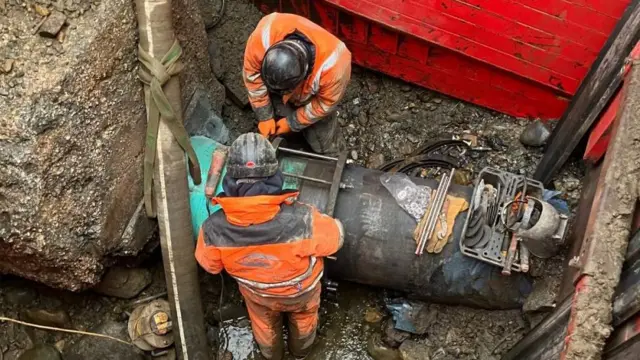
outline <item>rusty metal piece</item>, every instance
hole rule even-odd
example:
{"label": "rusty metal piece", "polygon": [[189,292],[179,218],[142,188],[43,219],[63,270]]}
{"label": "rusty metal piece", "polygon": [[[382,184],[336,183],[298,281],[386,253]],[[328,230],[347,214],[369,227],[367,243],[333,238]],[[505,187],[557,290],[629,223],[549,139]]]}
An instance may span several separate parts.
{"label": "rusty metal piece", "polygon": [[220,144],[216,148],[212,156],[211,162],[209,170],[205,187],[205,194],[208,199],[211,199],[215,196],[217,187],[219,182],[224,165],[225,165],[228,152],[228,147]]}
{"label": "rusty metal piece", "polygon": [[166,348],[174,344],[174,340],[172,331],[173,327],[170,315],[171,310],[169,302],[162,299],[158,299],[138,307],[132,312],[128,322],[128,329],[129,335],[134,345],[145,351]]}
{"label": "rusty metal piece", "polygon": [[515,259],[518,241],[516,234],[515,233],[511,235],[511,238],[504,263],[503,268],[501,273],[504,275],[511,275],[511,268],[513,264]]}

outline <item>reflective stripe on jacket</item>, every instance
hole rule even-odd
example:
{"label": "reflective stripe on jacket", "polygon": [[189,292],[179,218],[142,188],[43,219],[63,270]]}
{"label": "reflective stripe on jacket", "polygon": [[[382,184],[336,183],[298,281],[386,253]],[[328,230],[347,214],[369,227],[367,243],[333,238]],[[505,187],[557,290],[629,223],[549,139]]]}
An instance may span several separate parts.
{"label": "reflective stripe on jacket", "polygon": [[338,221],[321,213],[311,206],[292,201],[292,197],[298,194],[271,195],[235,198],[227,197],[214,199],[223,209],[213,214],[205,221],[200,232],[196,249],[196,259],[205,270],[214,274],[220,273],[224,268],[243,287],[258,295],[268,297],[295,297],[313,289],[319,282],[323,272],[323,257],[335,253],[342,245],[344,237],[342,227]]}
{"label": "reflective stripe on jacket", "polygon": [[263,82],[260,73],[263,57],[269,47],[295,32],[301,34],[312,43],[315,49],[315,56],[313,68],[305,81],[301,84],[290,94],[284,97],[283,101],[299,108],[287,120],[292,130],[298,131],[314,123],[334,111],[337,104],[342,98],[350,79],[351,71],[351,53],[339,39],[318,25],[303,17],[293,14],[273,13],[263,18],[248,39],[244,56],[243,78],[249,94],[249,100],[259,121],[274,118],[274,113],[267,88]]}

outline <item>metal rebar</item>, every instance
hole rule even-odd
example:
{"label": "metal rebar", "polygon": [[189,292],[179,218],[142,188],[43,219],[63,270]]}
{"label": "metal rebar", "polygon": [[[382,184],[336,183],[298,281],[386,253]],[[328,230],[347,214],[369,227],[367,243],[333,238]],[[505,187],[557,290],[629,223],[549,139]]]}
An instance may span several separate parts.
{"label": "metal rebar", "polygon": [[435,214],[434,210],[436,207],[438,202],[438,198],[441,196],[442,190],[447,179],[448,174],[444,174],[439,184],[430,206],[428,210],[429,212],[425,221],[423,229],[420,233],[418,245],[416,249],[416,255],[422,254],[420,250],[428,240],[430,236],[427,235],[432,224],[435,220]]}
{"label": "metal rebar", "polygon": [[438,199],[441,195],[444,184],[446,181],[448,175],[444,174],[435,193],[433,198],[431,207],[429,209],[429,213],[426,220],[424,224],[424,228],[420,235],[418,246],[416,250],[416,255],[421,254],[420,249],[424,247],[423,244],[427,242],[430,237],[428,234],[432,225],[436,219],[434,210],[438,203]]}
{"label": "metal rebar", "polygon": [[338,158],[307,152],[287,148],[279,147],[278,150],[281,151],[299,155],[326,160],[333,161],[338,161]]}
{"label": "metal rebar", "polygon": [[299,179],[311,181],[324,184],[331,185],[332,185],[332,182],[321,179],[314,178],[301,175],[291,174],[293,173],[282,172],[283,175],[286,176],[297,178]]}
{"label": "metal rebar", "polygon": [[430,227],[427,232],[425,240],[422,243],[419,250],[418,255],[422,255],[426,244],[433,234],[435,227],[437,223],[438,216],[442,210],[442,207],[446,198],[450,185],[454,175],[455,169],[451,169],[451,173],[445,178],[444,174],[440,184],[445,183],[443,188],[439,195],[436,193],[436,198],[437,202],[434,204],[435,208],[432,208],[432,213],[434,209],[435,211],[434,220],[430,223]]}

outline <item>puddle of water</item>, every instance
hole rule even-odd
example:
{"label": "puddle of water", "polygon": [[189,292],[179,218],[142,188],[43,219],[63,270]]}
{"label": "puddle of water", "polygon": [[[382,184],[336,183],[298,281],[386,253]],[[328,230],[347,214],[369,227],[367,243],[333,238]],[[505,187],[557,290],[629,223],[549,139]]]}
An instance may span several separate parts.
{"label": "puddle of water", "polygon": [[[245,319],[239,319],[224,322],[220,332],[220,340],[221,340],[219,353],[224,354],[225,350],[229,352],[233,355],[233,360],[249,360],[260,359],[256,356],[257,350],[254,342],[250,323]],[[219,356],[220,360],[225,357]]]}

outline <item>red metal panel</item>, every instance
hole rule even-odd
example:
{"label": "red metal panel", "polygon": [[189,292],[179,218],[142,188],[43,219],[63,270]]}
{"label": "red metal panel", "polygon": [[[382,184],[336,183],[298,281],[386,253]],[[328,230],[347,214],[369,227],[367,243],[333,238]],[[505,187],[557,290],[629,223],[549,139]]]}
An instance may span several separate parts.
{"label": "red metal panel", "polygon": [[599,51],[607,39],[607,35],[594,31],[587,27],[575,24],[530,8],[521,6],[511,0],[464,0],[464,2],[499,15],[510,18],[523,24],[565,38],[570,39],[575,42],[586,46],[593,51]]}
{"label": "red metal panel", "polygon": [[601,33],[607,35],[616,24],[617,18],[600,13],[588,8],[564,1],[552,0],[514,0],[518,3],[545,13],[558,18],[562,20],[588,27]]}
{"label": "red metal panel", "polygon": [[[372,51],[370,46],[347,42],[347,45],[352,52],[354,62],[363,66],[375,69],[384,73],[391,74],[399,78],[473,103],[521,117],[540,117],[546,119],[560,117],[568,101],[564,98],[550,96],[544,101],[537,100],[526,97],[526,91],[510,91],[493,86],[489,83],[463,77],[456,74],[443,71],[434,66],[425,66],[411,60],[377,51]],[[437,56],[430,52],[428,62],[432,61]],[[455,62],[456,57],[448,57]],[[518,84],[522,88],[527,85]]]}
{"label": "red metal panel", "polygon": [[[593,162],[598,162],[605,154],[609,144],[611,127],[618,114],[622,95],[619,88],[608,106],[594,127],[590,134],[583,159]],[[632,51],[629,57],[636,61],[640,59],[640,43],[638,43]],[[627,76],[633,64],[632,62],[628,62],[624,67],[624,81],[627,81]]]}
{"label": "red metal panel", "polygon": [[[410,7],[405,2],[382,0],[328,0],[330,2],[378,23],[383,23],[397,31],[412,35],[447,48],[478,60],[490,63],[497,67],[520,75],[531,80],[553,87],[568,94],[574,93],[579,83],[580,74],[565,75],[554,68],[550,69],[541,67],[526,60],[532,56],[535,51],[531,49],[526,49],[521,46],[509,49],[510,44],[503,39],[468,23],[460,23],[457,28],[450,27],[450,22],[435,11],[420,12],[416,14],[417,9]],[[500,47],[501,51],[471,40],[460,35],[470,36],[475,35],[489,41],[494,38],[495,47]],[[436,27],[425,21],[427,17],[431,21],[436,21],[442,26],[447,26],[451,32]],[[553,65],[561,67],[563,71],[568,71],[572,67],[561,60]],[[401,13],[397,9],[392,10],[380,4],[387,1],[386,6],[397,6]],[[420,16],[419,20],[412,16]]]}
{"label": "red metal panel", "polygon": [[309,10],[310,5],[307,0],[289,0],[287,1],[281,1],[281,11],[288,13],[295,13],[308,18],[310,17],[310,8]]}
{"label": "red metal panel", "polygon": [[339,31],[339,36],[345,39],[348,39],[354,42],[365,44],[367,43],[368,33],[368,23],[364,20],[358,17],[342,12],[339,15],[339,23],[338,27]]}
{"label": "red metal panel", "polygon": [[553,16],[527,5],[529,0],[279,0],[256,0],[263,12],[288,10],[307,16],[341,38],[352,52],[355,63],[449,95],[515,116],[549,119],[560,117],[581,80],[607,38],[606,34],[579,24],[583,19],[573,14],[582,14],[592,20],[610,17],[614,19],[620,16],[628,0],[611,0],[612,7],[606,7],[602,0],[544,0],[538,7],[546,6],[547,11],[573,11],[572,17]]}
{"label": "red metal panel", "polygon": [[[579,62],[573,61],[564,56],[558,56],[557,52],[541,47],[544,43],[536,40],[542,35],[531,28],[523,26],[472,6],[453,0],[414,0],[402,2],[402,6],[393,6],[385,5],[388,9],[402,14],[406,14],[419,21],[445,31],[504,53],[509,54],[538,66],[547,68],[572,78],[580,78],[584,76],[588,69],[582,65],[584,61]],[[560,48],[575,56],[578,49],[580,58],[584,58],[584,48],[575,48],[573,42]],[[387,4],[386,0],[368,0],[380,5]],[[535,46],[528,42],[535,42]],[[543,34],[543,38],[549,36]]]}
{"label": "red metal panel", "polygon": [[419,41],[419,40],[409,36],[404,35],[399,37],[398,55],[407,58],[412,59],[416,61],[421,64],[426,63],[429,53],[430,47],[424,42]]}
{"label": "red metal panel", "polygon": [[338,34],[338,10],[328,5],[322,1],[312,1],[310,11],[310,19],[321,26],[329,31],[333,34]]}
{"label": "red metal panel", "polygon": [[609,143],[611,126],[617,115],[619,108],[621,95],[619,89],[618,91],[608,107],[590,134],[583,159],[596,163],[605,155]]}
{"label": "red metal panel", "polygon": [[568,2],[572,3],[589,8],[601,13],[617,18],[622,14],[631,1],[629,0],[568,0]]}
{"label": "red metal panel", "polygon": [[585,63],[590,63],[597,55],[597,51],[568,39],[559,36],[555,34],[543,31],[537,28],[525,25],[508,17],[502,16],[479,8],[464,2],[448,0],[425,0],[420,3],[430,6],[439,11],[490,30],[491,32],[510,39],[517,42],[521,42],[541,49],[548,52],[565,58],[574,62],[583,67]]}
{"label": "red metal panel", "polygon": [[386,29],[381,26],[375,24],[371,24],[369,28],[370,29],[369,34],[368,44],[374,47],[390,54],[395,54],[397,50],[398,44],[398,34]]}

